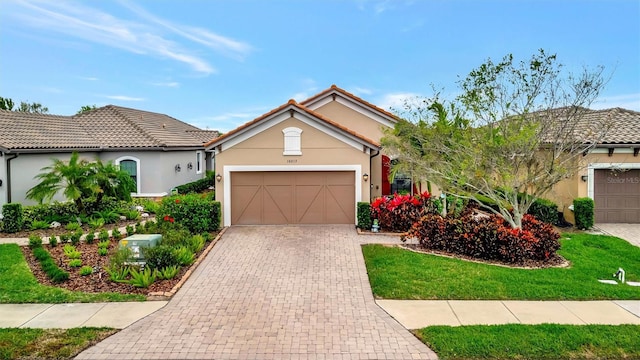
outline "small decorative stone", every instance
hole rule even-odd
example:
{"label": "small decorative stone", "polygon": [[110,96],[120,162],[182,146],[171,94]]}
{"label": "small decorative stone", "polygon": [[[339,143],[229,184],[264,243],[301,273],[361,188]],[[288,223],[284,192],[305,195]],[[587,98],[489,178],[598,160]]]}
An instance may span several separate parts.
{"label": "small decorative stone", "polygon": [[127,217],[125,216],[120,216],[119,219],[125,221],[123,220],[127,220]]}
{"label": "small decorative stone", "polygon": [[135,209],[139,212],[143,212],[144,210],[144,208],[142,206],[138,205],[139,206],[135,206]]}
{"label": "small decorative stone", "polygon": [[143,218],[148,218],[149,216],[149,214],[147,213],[142,213],[141,216]]}
{"label": "small decorative stone", "polygon": [[53,221],[50,225],[49,227],[52,228],[59,228],[61,225],[61,223],[56,221]]}

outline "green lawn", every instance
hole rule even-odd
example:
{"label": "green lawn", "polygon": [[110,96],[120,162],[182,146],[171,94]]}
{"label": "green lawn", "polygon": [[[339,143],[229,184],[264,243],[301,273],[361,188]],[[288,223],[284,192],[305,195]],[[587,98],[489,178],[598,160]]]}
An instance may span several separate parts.
{"label": "green lawn", "polygon": [[65,330],[55,329],[14,329],[0,328],[0,359],[23,359],[27,358],[32,359],[71,359],[81,351],[86,348],[98,342],[117,331],[113,329],[103,328],[77,328]]}
{"label": "green lawn", "polygon": [[78,292],[74,292],[55,287],[41,285],[33,275],[30,270],[18,245],[12,244],[4,244],[0,246],[0,303],[56,303],[79,302],[130,301],[141,301],[146,298],[141,295],[134,295],[111,293],[101,293],[95,294]]}
{"label": "green lawn", "polygon": [[459,359],[602,359],[640,359],[640,345],[639,341],[640,326],[634,325],[609,326],[605,325],[584,325],[580,326],[547,324],[539,325],[528,325],[512,324],[495,326],[463,326],[459,327],[435,326],[424,328],[416,331],[417,336],[444,360]]}
{"label": "green lawn", "polygon": [[628,281],[640,281],[640,249],[619,238],[608,236],[584,234],[567,234],[561,241],[562,247],[559,253],[572,263],[569,268],[552,268],[531,270],[508,268],[413,252],[394,247],[387,247],[379,245],[364,245],[363,251],[371,286],[376,297],[391,299],[483,299],[554,300],[640,299],[640,288],[627,285],[611,285],[598,283],[597,279],[612,279],[612,275],[620,266],[625,269]]}

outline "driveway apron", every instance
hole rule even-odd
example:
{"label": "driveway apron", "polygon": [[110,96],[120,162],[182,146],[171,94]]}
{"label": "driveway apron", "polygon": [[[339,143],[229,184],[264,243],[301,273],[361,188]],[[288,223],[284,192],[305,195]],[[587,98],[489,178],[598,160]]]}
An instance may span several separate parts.
{"label": "driveway apron", "polygon": [[318,226],[251,226],[230,228],[183,287],[165,307],[81,353],[79,359],[145,358],[275,359],[436,359],[435,354],[374,303],[357,234],[350,225]]}

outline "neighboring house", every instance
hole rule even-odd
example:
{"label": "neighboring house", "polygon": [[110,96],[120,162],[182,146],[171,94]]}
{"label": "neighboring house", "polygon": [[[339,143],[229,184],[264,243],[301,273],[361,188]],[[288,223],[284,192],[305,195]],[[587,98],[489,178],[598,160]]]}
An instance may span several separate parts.
{"label": "neighboring house", "polygon": [[[104,162],[112,161],[128,172],[136,182],[137,190],[133,195],[140,197],[160,197],[168,194],[173,187],[202,178],[206,170],[212,168],[211,159],[207,159],[203,144],[219,136],[216,131],[202,130],[166,115],[116,106],[110,105],[73,116],[60,116],[0,110],[0,205],[10,202],[34,204],[24,196],[28,190],[37,184],[35,176],[41,173],[41,169],[52,164],[51,158],[68,160],[73,151],[79,152],[82,158],[92,161],[98,159]],[[60,195],[55,200],[64,200]]]}
{"label": "neighboring house", "polygon": [[581,121],[582,129],[598,128],[602,124],[608,124],[609,128],[605,136],[584,158],[585,167],[575,176],[556,185],[547,197],[556,202],[561,210],[569,221],[574,221],[573,213],[569,208],[576,197],[589,197],[595,200],[595,223],[640,223],[640,112],[617,108],[603,110],[588,110]]}
{"label": "neighboring house", "polygon": [[356,223],[356,203],[389,193],[388,166],[383,167],[380,140],[383,135],[382,128],[392,128],[397,121],[395,116],[333,85],[328,89],[308,99],[298,103],[293,100],[221,136],[205,145],[207,150],[214,152],[217,183],[216,199],[222,202],[224,226],[242,224],[283,224]]}

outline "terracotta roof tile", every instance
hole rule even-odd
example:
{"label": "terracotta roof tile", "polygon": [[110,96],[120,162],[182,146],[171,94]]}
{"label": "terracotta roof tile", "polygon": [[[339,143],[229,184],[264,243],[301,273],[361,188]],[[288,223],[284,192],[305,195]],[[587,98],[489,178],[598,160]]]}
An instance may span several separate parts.
{"label": "terracotta roof tile", "polygon": [[72,116],[47,115],[6,111],[0,112],[0,146],[9,149],[28,149],[32,150],[90,148],[112,149],[127,148],[202,147],[203,143],[216,137],[218,133],[203,130],[163,114],[109,105],[91,111]]}
{"label": "terracotta roof tile", "polygon": [[335,91],[351,99],[375,110],[376,111],[381,113],[392,119],[393,121],[397,121],[398,117],[390,112],[379,107],[333,84],[330,88],[326,89],[315,95],[311,96],[311,97],[300,102],[301,105],[305,105],[329,94]]}

